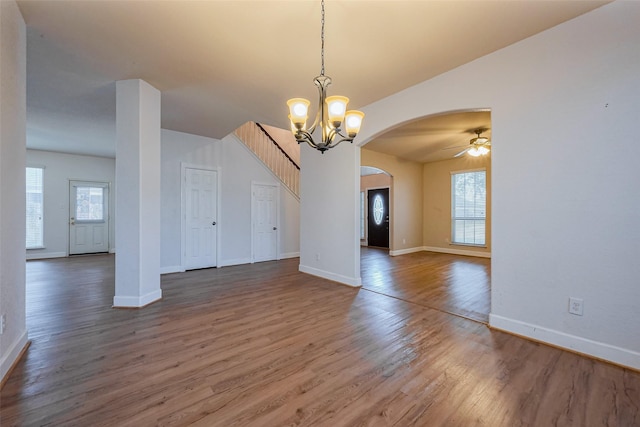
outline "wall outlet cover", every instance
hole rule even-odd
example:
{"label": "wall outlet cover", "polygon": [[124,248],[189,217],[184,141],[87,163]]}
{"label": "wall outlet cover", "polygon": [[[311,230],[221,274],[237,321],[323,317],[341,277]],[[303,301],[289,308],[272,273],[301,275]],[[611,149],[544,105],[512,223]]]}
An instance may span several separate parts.
{"label": "wall outlet cover", "polygon": [[569,313],[576,315],[582,316],[583,314],[583,307],[584,303],[583,299],[573,297],[569,297]]}

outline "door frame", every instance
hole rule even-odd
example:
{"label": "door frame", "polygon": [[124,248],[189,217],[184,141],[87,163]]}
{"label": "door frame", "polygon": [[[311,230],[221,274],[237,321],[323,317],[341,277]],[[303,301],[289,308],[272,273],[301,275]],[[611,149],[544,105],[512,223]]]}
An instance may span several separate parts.
{"label": "door frame", "polygon": [[364,246],[369,246],[369,231],[368,227],[369,215],[369,208],[368,210],[369,202],[369,190],[375,190],[388,189],[389,191],[388,203],[389,205],[389,251],[391,251],[392,245],[392,223],[393,219],[392,210],[392,184],[387,186],[366,187],[362,190],[365,194],[364,200],[365,206],[364,212],[365,220],[365,235]]}
{"label": "door frame", "polygon": [[75,212],[71,212],[71,189],[74,184],[86,184],[91,187],[94,183],[96,187],[106,188],[108,193],[104,201],[107,205],[106,214],[107,217],[105,222],[107,226],[107,249],[106,253],[112,253],[111,241],[112,243],[111,235],[114,230],[112,228],[111,214],[112,206],[112,199],[111,182],[105,181],[86,180],[80,179],[74,179],[68,178],[67,203],[68,209],[68,214],[67,219],[68,223],[67,232],[67,251],[66,256],[71,256],[71,216],[75,217]]}
{"label": "door frame", "polygon": [[216,216],[217,220],[216,229],[216,240],[215,245],[216,249],[215,264],[216,268],[220,266],[220,246],[222,226],[221,207],[221,168],[181,162],[180,192],[181,196],[181,209],[180,213],[181,225],[180,262],[182,271],[186,271],[185,253],[186,253],[186,191],[186,173],[187,169],[197,169],[212,172],[216,172]]}
{"label": "door frame", "polygon": [[280,198],[281,184],[270,182],[261,182],[252,180],[251,183],[251,263],[254,263],[256,256],[254,236],[255,230],[255,219],[256,211],[254,191],[255,186],[267,186],[276,188],[276,225],[277,229],[276,238],[276,255],[275,260],[280,260],[280,229],[281,231],[280,222]]}

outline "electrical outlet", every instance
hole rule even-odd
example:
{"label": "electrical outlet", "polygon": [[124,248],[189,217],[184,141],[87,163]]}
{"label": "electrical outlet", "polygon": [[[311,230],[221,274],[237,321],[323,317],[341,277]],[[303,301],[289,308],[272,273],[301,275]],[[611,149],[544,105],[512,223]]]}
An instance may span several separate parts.
{"label": "electrical outlet", "polygon": [[6,325],[6,315],[4,314],[3,313],[0,317],[0,334],[1,336],[4,332]]}
{"label": "electrical outlet", "polygon": [[573,297],[569,297],[569,313],[576,315],[582,316],[583,314],[583,306],[584,302],[583,299]]}
{"label": "electrical outlet", "polygon": [[320,254],[318,253],[315,254],[316,261],[320,261]]}
{"label": "electrical outlet", "polygon": [[402,240],[403,245],[404,244],[406,244],[406,240],[404,237]]}

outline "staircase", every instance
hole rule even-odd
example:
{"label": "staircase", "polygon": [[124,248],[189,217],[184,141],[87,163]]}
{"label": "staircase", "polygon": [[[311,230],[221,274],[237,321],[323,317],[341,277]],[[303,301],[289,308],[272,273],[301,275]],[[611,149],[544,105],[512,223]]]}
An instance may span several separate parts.
{"label": "staircase", "polygon": [[267,166],[299,200],[300,174],[300,167],[271,136],[260,124],[253,122],[248,122],[235,130],[234,134]]}

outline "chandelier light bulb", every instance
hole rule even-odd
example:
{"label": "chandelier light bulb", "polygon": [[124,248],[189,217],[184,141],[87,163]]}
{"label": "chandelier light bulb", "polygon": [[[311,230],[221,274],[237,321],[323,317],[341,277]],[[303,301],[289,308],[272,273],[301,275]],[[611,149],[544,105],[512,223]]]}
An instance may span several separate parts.
{"label": "chandelier light bulb", "polygon": [[344,119],[346,110],[346,107],[349,100],[347,97],[334,95],[326,98],[326,102],[328,109],[329,122],[333,124],[333,127],[338,128]]}
{"label": "chandelier light bulb", "polygon": [[298,129],[303,129],[306,125],[306,121],[308,117],[308,109],[311,102],[307,100],[302,98],[294,98],[287,101],[287,105],[289,106],[290,113],[289,117],[293,126],[291,127]]}
{"label": "chandelier light bulb", "polygon": [[347,134],[351,137],[355,137],[359,131],[365,114],[360,111],[355,110],[351,110],[346,112],[345,122],[345,126]]}
{"label": "chandelier light bulb", "polygon": [[481,154],[477,147],[471,147],[473,148],[469,149],[468,154],[474,157],[477,157],[481,155]]}

